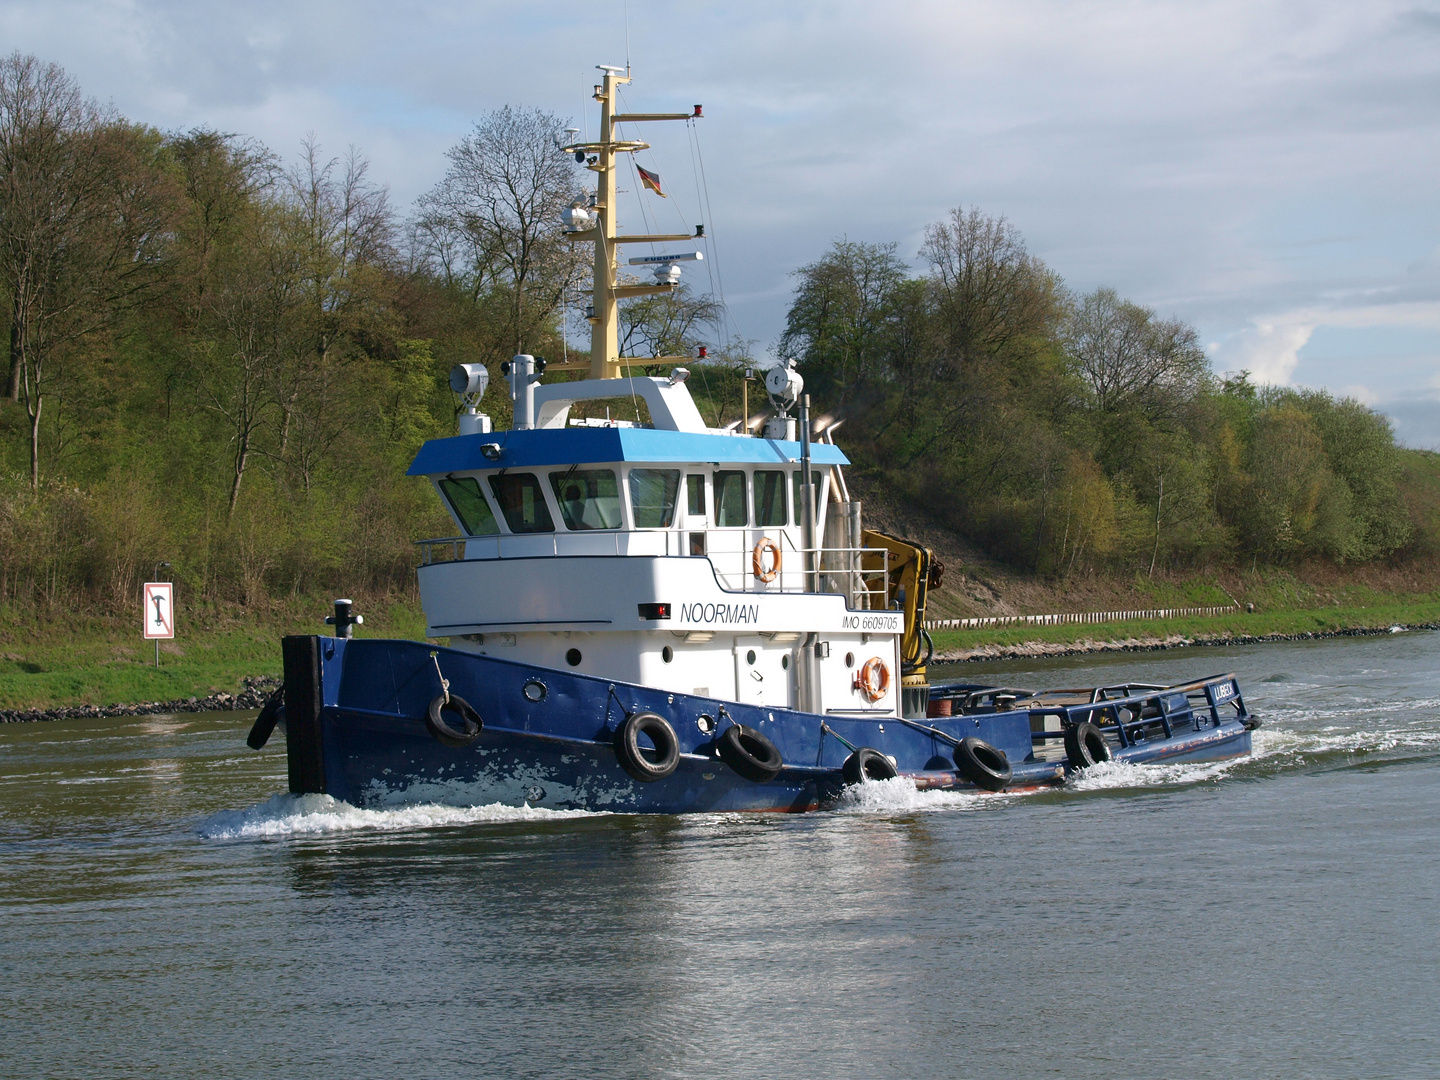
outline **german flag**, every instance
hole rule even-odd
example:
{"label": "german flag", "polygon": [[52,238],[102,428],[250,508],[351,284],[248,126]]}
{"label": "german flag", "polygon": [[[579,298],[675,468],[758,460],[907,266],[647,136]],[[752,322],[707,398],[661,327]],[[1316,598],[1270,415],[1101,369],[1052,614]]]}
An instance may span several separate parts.
{"label": "german flag", "polygon": [[651,172],[642,167],[637,164],[636,167],[643,186],[653,191],[662,197],[667,197],[661,188],[659,174]]}

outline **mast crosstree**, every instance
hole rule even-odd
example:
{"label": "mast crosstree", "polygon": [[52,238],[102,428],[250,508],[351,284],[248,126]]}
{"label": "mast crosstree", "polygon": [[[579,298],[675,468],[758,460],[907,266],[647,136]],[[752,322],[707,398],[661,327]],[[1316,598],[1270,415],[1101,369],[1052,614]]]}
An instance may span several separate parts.
{"label": "mast crosstree", "polygon": [[623,360],[619,350],[618,300],[625,298],[674,292],[678,283],[622,284],[619,280],[618,246],[627,243],[684,241],[704,235],[700,228],[693,234],[667,234],[617,235],[617,218],[616,155],[649,149],[648,142],[616,139],[615,125],[632,122],[683,121],[703,116],[701,106],[688,113],[620,113],[615,110],[618,87],[631,81],[628,70],[602,65],[603,83],[595,85],[593,97],[601,104],[600,141],[571,143],[561,148],[563,152],[573,153],[598,175],[594,202],[586,209],[594,215],[593,226],[568,232],[570,240],[594,242],[592,306],[587,316],[592,328],[590,379],[619,379]]}

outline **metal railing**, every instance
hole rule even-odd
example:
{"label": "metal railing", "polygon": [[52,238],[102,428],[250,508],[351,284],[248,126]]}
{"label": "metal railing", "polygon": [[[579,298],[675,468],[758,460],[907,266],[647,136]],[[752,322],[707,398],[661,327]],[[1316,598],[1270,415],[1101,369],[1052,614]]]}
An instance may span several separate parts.
{"label": "metal railing", "polygon": [[1238,605],[1231,605],[1161,609],[1034,615],[1023,615],[927,620],[924,625],[926,630],[985,628],[1024,625],[1047,625],[1104,623],[1134,619],[1151,619],[1230,614],[1240,611]]}
{"label": "metal railing", "polygon": [[[1094,724],[1105,733],[1114,735],[1122,749],[1143,741],[1146,728],[1160,728],[1166,738],[1171,738],[1177,726],[1189,725],[1197,732],[1208,726],[1219,727],[1226,719],[1239,720],[1248,716],[1234,674],[1227,674],[1169,687],[1141,684],[1097,688],[1091,691],[1052,691],[1038,696],[1030,702],[1017,701],[1014,707],[1028,709],[1032,722],[1051,715],[1061,718],[1061,730],[1038,730],[1032,732],[1032,742],[1064,738],[1064,730],[1086,721]],[[1046,702],[1046,698],[1066,697],[1086,693],[1090,694],[1091,701],[1079,703]],[[1232,716],[1221,716],[1224,709],[1230,709]]]}
{"label": "metal railing", "polygon": [[[431,538],[412,542],[421,552],[422,566],[438,562],[489,561],[516,558],[643,555],[672,557],[698,555],[708,558],[721,588],[728,592],[793,594],[818,593],[845,595],[852,610],[878,610],[887,607],[890,552],[883,548],[849,547],[799,548],[782,528],[737,527],[688,530],[607,530]],[[754,548],[767,538],[779,546],[779,569],[768,583],[754,573]],[[692,537],[704,536],[703,551],[692,550]],[[771,556],[765,556],[767,568],[775,563]],[[807,565],[807,553],[814,561]]]}

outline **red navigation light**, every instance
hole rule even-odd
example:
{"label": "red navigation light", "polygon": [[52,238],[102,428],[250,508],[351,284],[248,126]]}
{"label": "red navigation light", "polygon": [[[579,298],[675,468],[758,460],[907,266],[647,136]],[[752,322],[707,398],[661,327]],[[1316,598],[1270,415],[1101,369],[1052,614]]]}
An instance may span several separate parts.
{"label": "red navigation light", "polygon": [[669,620],[671,616],[671,603],[643,603],[638,605],[639,618],[643,620]]}
{"label": "red navigation light", "polygon": [[697,103],[694,107],[693,117],[699,118],[703,116],[702,110],[703,106]]}

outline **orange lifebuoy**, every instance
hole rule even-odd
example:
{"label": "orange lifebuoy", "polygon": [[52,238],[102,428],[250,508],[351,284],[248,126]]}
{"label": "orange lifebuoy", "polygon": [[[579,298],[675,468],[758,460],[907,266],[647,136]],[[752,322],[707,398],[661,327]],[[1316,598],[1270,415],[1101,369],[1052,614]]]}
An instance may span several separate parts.
{"label": "orange lifebuoy", "polygon": [[872,657],[863,666],[855,677],[854,688],[860,691],[869,701],[874,702],[884,697],[889,688],[891,675],[888,667],[880,657]]}
{"label": "orange lifebuoy", "polygon": [[[754,576],[759,580],[767,583],[773,581],[781,571],[782,563],[782,555],[780,546],[774,541],[765,536],[755,546],[752,553],[752,567]],[[767,550],[772,553],[773,561],[771,568],[765,569],[764,554]]]}

